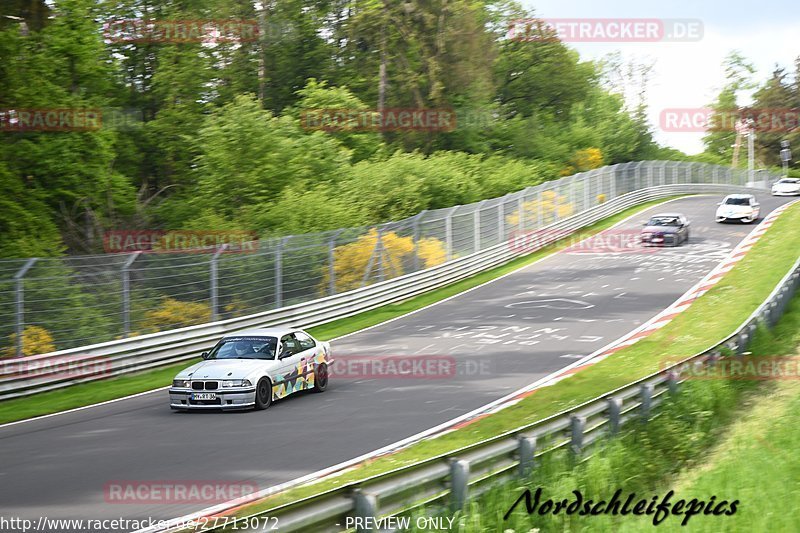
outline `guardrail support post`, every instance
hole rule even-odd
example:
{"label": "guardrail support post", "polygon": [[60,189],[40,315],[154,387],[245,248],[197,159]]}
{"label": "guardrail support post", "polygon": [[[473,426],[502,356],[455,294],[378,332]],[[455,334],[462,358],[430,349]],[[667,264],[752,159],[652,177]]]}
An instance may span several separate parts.
{"label": "guardrail support post", "polygon": [[468,461],[454,459],[450,461],[451,501],[451,508],[453,512],[463,509],[468,497],[468,486],[470,467]]}
{"label": "guardrail support post", "polygon": [[218,320],[218,264],[217,262],[220,255],[229,247],[227,243],[219,247],[210,260],[210,297],[211,317],[211,321],[214,322]]}
{"label": "guardrail support post", "polygon": [[21,357],[23,353],[24,333],[24,284],[23,280],[25,275],[28,271],[38,260],[38,258],[29,258],[26,262],[14,276],[15,288],[15,352],[17,357]]}
{"label": "guardrail support post", "polygon": [[622,400],[618,398],[611,397],[607,398],[609,422],[608,423],[609,434],[614,435],[618,433],[621,423],[621,418]]}
{"label": "guardrail support post", "polygon": [[667,382],[668,388],[670,395],[674,396],[678,393],[679,381],[679,376],[678,372],[674,371],[669,371],[667,375]]}
{"label": "guardrail support post", "polygon": [[573,415],[571,418],[571,450],[574,455],[580,455],[582,451],[585,426],[586,422],[586,418],[581,416]]}
{"label": "guardrail support post", "polygon": [[123,338],[127,338],[130,332],[130,268],[134,262],[142,252],[140,250],[129,255],[122,267],[122,304]]}
{"label": "guardrail support post", "polygon": [[649,419],[652,405],[652,399],[654,387],[651,383],[643,383],[640,388],[641,403],[640,408],[640,415],[643,422],[645,422]]}
{"label": "guardrail support post", "polygon": [[535,466],[536,438],[522,435],[518,435],[518,442],[519,468],[519,474],[521,477],[525,477],[529,476]]}
{"label": "guardrail support post", "polygon": [[[362,523],[372,523],[372,519],[377,518],[378,516],[377,500],[376,496],[362,492],[360,489],[356,489],[353,494],[354,506],[354,517],[367,518]],[[356,531],[359,533],[371,533],[373,528],[357,527]]]}

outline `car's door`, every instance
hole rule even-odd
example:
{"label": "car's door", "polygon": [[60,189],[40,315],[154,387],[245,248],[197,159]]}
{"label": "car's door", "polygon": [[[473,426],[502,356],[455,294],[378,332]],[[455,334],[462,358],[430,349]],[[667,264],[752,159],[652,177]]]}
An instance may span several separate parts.
{"label": "car's door", "polygon": [[753,210],[753,217],[754,219],[758,218],[758,217],[760,213],[760,205],[755,197],[751,197],[750,200],[750,204]]}
{"label": "car's door", "polygon": [[294,392],[302,382],[298,383],[298,378],[301,374],[298,368],[301,360],[299,344],[293,334],[288,334],[281,337],[279,342],[278,363],[277,369],[273,381],[276,387],[275,396],[282,397]]}
{"label": "car's door", "polygon": [[314,363],[318,348],[317,344],[311,336],[302,331],[295,331],[294,336],[298,343],[300,351],[300,364],[304,365],[305,370],[304,383],[307,387],[312,384],[308,382],[315,367]]}

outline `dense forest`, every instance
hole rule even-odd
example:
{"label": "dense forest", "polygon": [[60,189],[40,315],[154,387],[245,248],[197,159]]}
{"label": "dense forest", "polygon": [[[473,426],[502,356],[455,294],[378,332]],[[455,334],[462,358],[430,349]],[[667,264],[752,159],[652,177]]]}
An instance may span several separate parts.
{"label": "dense forest", "polygon": [[[615,55],[602,62],[582,61],[576,52],[556,39],[521,41],[507,38],[509,20],[534,15],[513,2],[480,0],[416,0],[412,2],[382,2],[359,0],[6,0],[0,8],[0,110],[101,109],[102,127],[87,131],[0,131],[0,257],[52,256],[101,252],[103,233],[115,229],[243,229],[263,235],[281,235],[374,223],[412,215],[421,210],[468,203],[601,165],[644,159],[687,159],[682,153],[656,145],[646,118],[647,66],[625,64]],[[446,130],[379,131],[345,128],[333,131],[310,128],[303,122],[308,110],[323,109],[365,110],[410,108],[453,110],[456,125]],[[129,38],[125,21],[248,21],[255,26],[254,38],[221,39]],[[797,82],[780,70],[756,93],[757,100],[773,107],[797,107],[800,103]],[[748,88],[748,64],[733,57],[729,85],[721,92],[718,106],[736,105],[737,93]],[[698,159],[729,164],[733,132],[716,132],[707,137],[708,152]],[[626,103],[621,86],[638,88],[639,101]],[[770,158],[778,134],[759,147]]]}

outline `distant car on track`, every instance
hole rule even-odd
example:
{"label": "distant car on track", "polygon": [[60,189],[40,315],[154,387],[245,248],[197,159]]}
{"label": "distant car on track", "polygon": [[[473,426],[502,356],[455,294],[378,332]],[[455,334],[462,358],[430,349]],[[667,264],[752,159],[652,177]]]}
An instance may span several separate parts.
{"label": "distant car on track", "polygon": [[333,361],[329,343],[318,341],[306,332],[296,328],[283,327],[254,329],[224,336],[210,351],[202,354],[203,360],[178,373],[169,389],[170,407],[175,410],[240,409],[267,409],[272,401],[302,390],[324,391],[328,384],[329,368]]}
{"label": "distant car on track", "polygon": [[771,192],[775,196],[785,196],[800,195],[800,179],[796,178],[783,178],[773,184]]}
{"label": "distant car on track", "polygon": [[678,246],[684,242],[688,242],[690,234],[689,229],[690,224],[687,218],[683,214],[677,213],[665,213],[653,215],[645,224],[641,232],[641,241],[644,246]]}
{"label": "distant car on track", "polygon": [[736,220],[746,223],[751,223],[758,219],[760,212],[760,205],[754,195],[750,194],[732,194],[727,196],[718,205],[715,217],[717,223]]}

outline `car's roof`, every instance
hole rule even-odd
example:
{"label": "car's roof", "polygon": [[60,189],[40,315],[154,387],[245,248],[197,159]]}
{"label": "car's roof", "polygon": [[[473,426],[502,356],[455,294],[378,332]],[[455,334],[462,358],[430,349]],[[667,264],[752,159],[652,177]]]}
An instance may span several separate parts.
{"label": "car's roof", "polygon": [[684,215],[680,213],[659,213],[657,214],[651,215],[651,218],[662,217],[683,217]]}
{"label": "car's roof", "polygon": [[273,327],[255,328],[228,333],[223,338],[247,336],[264,336],[279,337],[297,331],[298,328],[287,326],[280,326],[278,327]]}
{"label": "car's roof", "polygon": [[730,194],[725,197],[726,199],[729,198],[754,198],[754,194],[739,193],[735,193],[737,194]]}

